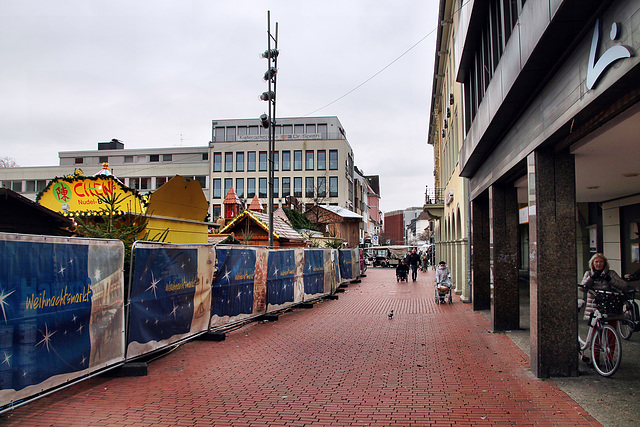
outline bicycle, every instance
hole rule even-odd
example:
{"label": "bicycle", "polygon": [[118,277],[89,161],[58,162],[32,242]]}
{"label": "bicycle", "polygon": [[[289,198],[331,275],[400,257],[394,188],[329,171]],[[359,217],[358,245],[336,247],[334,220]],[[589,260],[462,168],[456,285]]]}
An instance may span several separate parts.
{"label": "bicycle", "polygon": [[[616,305],[620,294],[616,292],[591,289],[578,285],[585,294],[589,291],[595,294],[596,308],[587,321],[588,327],[587,336],[583,339],[578,333],[579,350],[582,360],[586,363],[591,363],[598,374],[605,377],[610,377],[616,372],[620,365],[622,357],[621,339],[617,329],[608,322],[614,322],[625,318],[621,314],[617,314],[611,304]],[[578,299],[578,311],[585,305],[586,299]],[[589,349],[590,358],[584,354]]]}
{"label": "bicycle", "polygon": [[621,337],[628,341],[631,337],[632,333],[640,331],[640,313],[638,305],[635,301],[635,295],[636,289],[632,288],[625,292],[624,296],[625,298],[624,304],[622,308],[622,313],[625,319],[618,321],[618,331]]}

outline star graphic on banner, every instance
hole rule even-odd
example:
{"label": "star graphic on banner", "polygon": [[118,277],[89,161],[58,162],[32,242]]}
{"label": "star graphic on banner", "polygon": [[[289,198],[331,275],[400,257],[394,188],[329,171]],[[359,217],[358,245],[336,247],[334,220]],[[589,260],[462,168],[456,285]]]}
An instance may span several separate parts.
{"label": "star graphic on banner", "polygon": [[6,365],[11,366],[10,364],[10,360],[12,356],[11,355],[4,352],[4,359],[1,364],[1,365],[8,364]]}
{"label": "star graphic on banner", "polygon": [[183,271],[186,265],[183,261],[181,264],[181,268]]}
{"label": "star graphic on banner", "polygon": [[42,344],[46,347],[48,352],[50,352],[50,348],[51,338],[55,333],[55,331],[53,332],[49,332],[48,330],[48,326],[45,322],[45,333],[41,330],[38,331],[43,335],[43,339],[39,342],[35,346]]}
{"label": "star graphic on banner", "polygon": [[66,267],[60,266],[60,270],[59,268],[58,273],[64,275],[64,271],[66,270]]}
{"label": "star graphic on banner", "polygon": [[86,361],[87,360],[85,356],[83,355],[81,360],[80,365],[83,366],[85,365]]}
{"label": "star graphic on banner", "polygon": [[226,279],[229,283],[230,281],[230,275],[231,273],[226,267],[225,265],[225,274],[223,276],[223,280]]}
{"label": "star graphic on banner", "polygon": [[174,302],[173,304],[173,308],[171,312],[170,311],[170,315],[173,315],[174,319],[176,319],[176,313],[178,309],[178,308],[175,304]]}
{"label": "star graphic on banner", "polygon": [[75,323],[77,319],[76,315],[74,314],[72,318],[72,321]]}
{"label": "star graphic on banner", "polygon": [[239,301],[241,299],[242,295],[243,292],[241,291],[239,291],[236,297]]}
{"label": "star graphic on banner", "polygon": [[277,267],[274,269],[274,276],[277,277],[278,271],[279,271]]}
{"label": "star graphic on banner", "polygon": [[156,325],[160,322],[159,321],[158,319],[155,319],[154,325]]}
{"label": "star graphic on banner", "polygon": [[1,291],[0,292],[0,308],[2,309],[3,317],[4,315],[5,325],[7,322],[7,317],[5,309],[5,306],[9,306],[6,300],[9,296],[15,292],[15,290],[10,292],[6,294],[4,290],[3,290]]}
{"label": "star graphic on banner", "polygon": [[154,294],[154,297],[157,298],[156,289],[157,291],[157,285],[160,281],[161,280],[156,280],[152,271],[151,276],[152,274],[152,278],[151,285],[144,291],[152,290]]}
{"label": "star graphic on banner", "polygon": [[79,327],[77,330],[77,332],[82,333],[82,331],[84,327],[81,323]]}

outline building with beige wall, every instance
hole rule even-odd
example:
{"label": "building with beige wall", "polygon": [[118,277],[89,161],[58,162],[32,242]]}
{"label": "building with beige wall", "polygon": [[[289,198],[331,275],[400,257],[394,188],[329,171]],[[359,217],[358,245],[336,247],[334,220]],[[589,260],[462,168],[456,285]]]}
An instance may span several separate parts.
{"label": "building with beige wall", "polygon": [[469,230],[469,214],[468,181],[459,174],[458,156],[464,135],[463,128],[463,107],[462,86],[456,82],[454,45],[458,22],[454,17],[457,2],[452,0],[440,0],[432,95],[428,142],[433,147],[436,160],[435,179],[436,187],[441,190],[441,203],[434,209],[427,204],[427,210],[438,217],[436,234],[437,238],[436,249],[436,257],[447,262],[452,272],[452,280],[456,293],[461,295],[461,300],[467,302],[471,300],[471,285]]}

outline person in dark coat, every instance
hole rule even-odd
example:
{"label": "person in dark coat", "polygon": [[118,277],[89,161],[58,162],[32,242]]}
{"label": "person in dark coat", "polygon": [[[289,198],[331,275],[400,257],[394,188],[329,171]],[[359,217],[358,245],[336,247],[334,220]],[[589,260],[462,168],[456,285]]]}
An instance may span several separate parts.
{"label": "person in dark coat", "polygon": [[408,254],[407,259],[407,261],[411,269],[412,273],[412,280],[415,282],[417,278],[417,274],[418,268],[420,261],[420,256],[416,253],[416,249],[415,248]]}

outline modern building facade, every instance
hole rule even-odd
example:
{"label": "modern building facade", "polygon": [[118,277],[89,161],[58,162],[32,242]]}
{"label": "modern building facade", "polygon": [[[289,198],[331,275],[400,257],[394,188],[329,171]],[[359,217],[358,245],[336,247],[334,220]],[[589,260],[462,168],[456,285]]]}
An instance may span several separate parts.
{"label": "modern building facade", "polygon": [[[274,209],[287,203],[287,198],[293,197],[301,206],[326,205],[340,206],[357,213],[361,206],[356,206],[354,179],[354,154],[347,140],[345,131],[337,117],[310,117],[306,118],[277,118],[275,134],[275,149],[273,158],[274,172]],[[209,145],[209,152],[211,185],[209,189],[209,198],[211,205],[211,218],[222,216],[222,202],[229,189],[233,187],[240,200],[250,201],[256,193],[262,203],[267,207],[269,158],[268,130],[261,127],[259,119],[238,119],[234,120],[213,120],[212,125],[212,140]]]}
{"label": "modern building facade", "polygon": [[458,158],[464,135],[462,85],[456,81],[455,55],[454,48],[455,36],[458,32],[459,19],[454,19],[457,2],[453,0],[440,0],[437,34],[428,143],[434,147],[435,169],[435,181],[441,197],[426,198],[425,209],[429,214],[438,219],[436,229],[436,251],[438,259],[446,260],[452,272],[452,281],[456,292],[464,302],[471,302],[470,229],[470,222],[468,188],[468,180],[461,177]]}
{"label": "modern building facade", "polygon": [[640,0],[520,0],[460,1],[453,1],[451,18],[457,29],[452,48],[455,78],[464,88],[461,110],[464,140],[458,155],[459,175],[468,179],[471,205],[472,271],[472,298],[475,309],[490,309],[493,330],[510,330],[519,328],[519,271],[527,271],[530,302],[530,356],[532,372],[539,377],[577,375],[576,339],[577,319],[575,311],[576,289],[592,253],[603,252],[620,275],[640,268],[640,145],[637,140],[640,133],[640,61],[636,53],[640,51]]}

